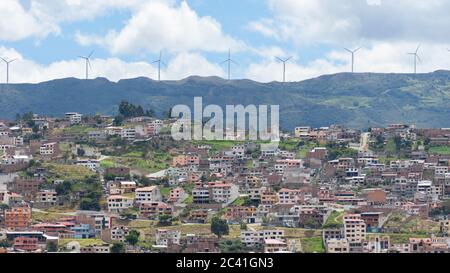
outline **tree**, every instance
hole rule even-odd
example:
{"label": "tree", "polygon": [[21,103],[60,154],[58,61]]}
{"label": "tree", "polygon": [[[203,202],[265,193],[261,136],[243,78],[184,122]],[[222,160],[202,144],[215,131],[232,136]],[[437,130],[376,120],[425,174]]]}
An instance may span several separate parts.
{"label": "tree", "polygon": [[215,234],[220,238],[224,235],[228,235],[229,233],[229,226],[226,220],[223,220],[218,217],[214,217],[211,222],[211,232]]}
{"label": "tree", "polygon": [[80,148],[77,148],[77,154],[79,157],[83,157],[85,154],[86,153],[84,149]]}
{"label": "tree", "polygon": [[111,253],[123,253],[125,252],[125,248],[123,243],[117,242],[115,242],[111,248]]}
{"label": "tree", "polygon": [[247,230],[247,224],[244,222],[243,221],[240,225],[240,229],[243,230]]}
{"label": "tree", "polygon": [[159,219],[159,225],[162,226],[170,226],[172,223],[172,216],[165,214],[160,216],[159,215],[158,221]]}
{"label": "tree", "polygon": [[139,238],[140,234],[139,232],[135,230],[131,230],[127,236],[125,238],[126,242],[134,246],[139,242]]}
{"label": "tree", "polygon": [[113,123],[114,126],[121,126],[124,120],[124,117],[121,115],[119,115],[115,117]]}
{"label": "tree", "polygon": [[7,240],[0,240],[0,248],[7,248],[12,246],[10,242]]}
{"label": "tree", "polygon": [[248,251],[245,245],[239,240],[227,240],[225,241],[220,243],[219,246],[221,253],[245,253]]}
{"label": "tree", "polygon": [[66,181],[63,182],[63,183],[56,185],[55,189],[58,195],[67,195],[71,193],[72,188],[72,184],[70,182]]}
{"label": "tree", "polygon": [[47,248],[47,252],[56,252],[58,251],[58,247],[56,242],[52,241],[50,241],[49,243],[48,241],[46,248]]}

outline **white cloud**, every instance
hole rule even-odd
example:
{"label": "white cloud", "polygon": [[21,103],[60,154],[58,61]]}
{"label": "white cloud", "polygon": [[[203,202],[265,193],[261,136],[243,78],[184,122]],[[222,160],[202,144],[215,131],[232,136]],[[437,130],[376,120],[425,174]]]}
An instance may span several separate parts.
{"label": "white cloud", "polygon": [[0,40],[17,41],[32,36],[39,37],[43,37],[53,32],[58,32],[58,29],[48,23],[41,21],[36,17],[30,11],[23,8],[17,0],[2,0],[0,4]]}
{"label": "white cloud", "polygon": [[[85,61],[81,59],[54,62],[48,65],[43,65],[27,59],[14,49],[2,47],[0,47],[0,56],[7,56],[11,59],[16,58],[18,60],[10,65],[10,83],[36,83],[55,79],[73,77],[83,79],[85,76]],[[117,58],[99,59],[91,59],[92,69],[89,73],[90,78],[105,77],[112,81],[117,81],[121,79],[140,77],[147,77],[157,79],[157,75],[158,71],[156,65],[143,62],[126,62]],[[180,53],[167,63],[167,67],[163,67],[162,72],[162,80],[178,80],[192,75],[207,76],[223,76],[224,72],[218,65],[210,63],[201,55],[197,53]],[[0,75],[4,75],[2,70],[7,68],[0,62]],[[1,83],[5,80],[0,78]]]}
{"label": "white cloud", "polygon": [[428,1],[416,0],[404,0],[400,1],[382,0],[267,0],[270,9],[273,13],[273,18],[263,19],[249,24],[250,28],[261,33],[266,36],[280,37],[287,41],[300,45],[306,43],[344,43],[350,41],[421,41],[450,42],[450,18],[447,13],[450,8],[450,1],[444,0],[432,0]]}
{"label": "white cloud", "polygon": [[81,45],[99,44],[108,47],[113,54],[144,52],[158,52],[162,49],[173,52],[197,50],[212,52],[223,52],[231,48],[238,50],[245,46],[240,42],[235,40],[231,37],[224,34],[219,23],[214,18],[207,16],[201,17],[184,1],[177,5],[171,5],[155,2],[151,2],[141,7],[126,24],[124,28],[118,31],[113,29],[103,37],[78,34],[76,39]]}
{"label": "white cloud", "polygon": [[43,38],[51,34],[59,34],[61,31],[60,24],[66,22],[71,22],[85,20],[92,20],[99,16],[105,15],[108,11],[117,10],[126,10],[137,11],[141,5],[151,2],[154,3],[174,3],[174,0],[71,0],[2,0],[0,3],[0,40],[15,41],[31,37]]}

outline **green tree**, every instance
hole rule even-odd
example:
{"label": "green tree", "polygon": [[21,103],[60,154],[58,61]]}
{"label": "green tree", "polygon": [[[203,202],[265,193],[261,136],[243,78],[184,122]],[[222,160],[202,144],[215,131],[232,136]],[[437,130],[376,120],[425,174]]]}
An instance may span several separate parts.
{"label": "green tree", "polygon": [[134,246],[139,242],[139,238],[140,234],[139,232],[135,230],[131,230],[127,236],[125,238],[126,242]]}
{"label": "green tree", "polygon": [[58,246],[56,242],[52,241],[48,242],[46,248],[48,253],[49,252],[57,252],[58,250]]}
{"label": "green tree", "polygon": [[225,240],[227,241],[220,242],[219,246],[221,253],[244,253],[248,252],[248,251],[245,245],[239,240]]}
{"label": "green tree", "polygon": [[7,240],[0,240],[0,248],[7,248],[12,246],[12,244]]}
{"label": "green tree", "polygon": [[223,220],[218,217],[214,217],[211,222],[211,232],[215,234],[220,238],[224,235],[228,235],[229,233],[229,226],[226,220]]}
{"label": "green tree", "polygon": [[115,244],[114,242],[111,248],[111,253],[124,253],[125,251],[125,249],[124,244],[119,242],[115,242]]}
{"label": "green tree", "polygon": [[164,215],[159,216],[158,219],[159,220],[158,224],[161,226],[170,226],[172,224],[172,220],[173,220],[171,215],[164,214]]}

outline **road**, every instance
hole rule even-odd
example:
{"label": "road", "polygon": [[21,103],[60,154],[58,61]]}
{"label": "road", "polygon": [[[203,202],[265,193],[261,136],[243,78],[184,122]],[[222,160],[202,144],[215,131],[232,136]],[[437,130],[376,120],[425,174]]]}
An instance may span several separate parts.
{"label": "road", "polygon": [[369,133],[363,133],[361,134],[360,147],[360,151],[364,151],[365,152],[369,151],[370,138],[371,134]]}

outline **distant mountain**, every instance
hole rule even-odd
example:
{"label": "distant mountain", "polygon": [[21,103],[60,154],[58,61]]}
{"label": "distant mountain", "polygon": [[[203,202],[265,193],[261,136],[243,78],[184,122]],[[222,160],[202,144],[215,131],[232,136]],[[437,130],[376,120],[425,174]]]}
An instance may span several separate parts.
{"label": "distant mountain", "polygon": [[116,83],[103,78],[91,80],[81,80],[70,78],[50,81],[37,84],[16,84],[8,86],[0,85],[0,118],[14,118],[16,114],[31,111],[42,115],[62,116],[65,112],[76,111],[86,114],[116,114],[119,103],[124,100],[150,108],[161,114],[176,104],[192,105],[194,96],[202,96],[205,104],[217,104],[223,106],[230,104],[276,104],[280,105],[281,125],[283,129],[291,129],[298,125],[326,126],[332,124],[343,124],[350,127],[361,128],[384,125],[398,122],[411,124],[415,123],[422,127],[450,127],[450,71],[437,71],[429,74],[384,74],[366,73],[356,74],[344,73],[324,76],[300,82],[286,83],[261,83],[249,80],[235,80],[229,81],[216,77],[191,77],[178,81],[165,81],[159,82],[144,78],[122,80]]}

